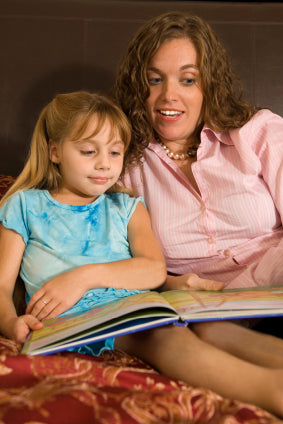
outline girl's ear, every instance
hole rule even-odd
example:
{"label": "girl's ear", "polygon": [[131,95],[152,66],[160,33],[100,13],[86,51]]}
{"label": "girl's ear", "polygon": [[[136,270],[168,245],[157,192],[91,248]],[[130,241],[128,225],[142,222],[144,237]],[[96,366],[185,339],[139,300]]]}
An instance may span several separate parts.
{"label": "girl's ear", "polygon": [[60,162],[59,148],[58,143],[52,140],[49,140],[49,157],[52,163],[59,164]]}

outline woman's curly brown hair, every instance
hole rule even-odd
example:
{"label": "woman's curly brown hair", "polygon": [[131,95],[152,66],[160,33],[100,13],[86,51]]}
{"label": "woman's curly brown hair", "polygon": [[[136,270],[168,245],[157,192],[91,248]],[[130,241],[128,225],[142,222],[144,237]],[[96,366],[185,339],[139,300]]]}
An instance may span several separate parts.
{"label": "woman's curly brown hair", "polygon": [[116,81],[114,87],[114,96],[130,120],[133,129],[132,140],[126,158],[127,164],[140,162],[144,151],[153,135],[154,131],[147,117],[144,103],[149,95],[149,85],[147,77],[147,71],[149,63],[154,55],[162,44],[167,41],[178,38],[189,38],[196,48],[200,75],[200,83],[204,98],[202,112],[202,127],[204,123],[216,131],[222,131],[243,126],[253,115],[258,109],[250,105],[242,99],[243,90],[240,82],[232,68],[226,51],[217,36],[207,23],[197,16],[181,12],[168,12],[152,19],[143,26],[134,36],[130,42],[118,69]]}

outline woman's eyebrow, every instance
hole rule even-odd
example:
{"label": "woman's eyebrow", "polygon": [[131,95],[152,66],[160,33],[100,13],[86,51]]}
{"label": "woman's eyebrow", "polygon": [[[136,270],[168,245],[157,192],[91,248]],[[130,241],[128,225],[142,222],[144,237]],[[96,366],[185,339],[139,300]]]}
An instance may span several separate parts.
{"label": "woman's eyebrow", "polygon": [[[193,64],[186,64],[182,66],[181,66],[180,70],[183,71],[181,70],[186,70],[192,68],[193,68],[193,69],[198,71],[199,69],[197,65]],[[148,69],[148,71],[153,71],[158,73],[162,73],[163,71],[158,68],[157,68],[153,66],[149,66]]]}
{"label": "woman's eyebrow", "polygon": [[181,70],[185,70],[191,68],[196,69],[194,70],[199,70],[198,66],[194,64],[185,64],[187,65],[183,65],[180,69]]}

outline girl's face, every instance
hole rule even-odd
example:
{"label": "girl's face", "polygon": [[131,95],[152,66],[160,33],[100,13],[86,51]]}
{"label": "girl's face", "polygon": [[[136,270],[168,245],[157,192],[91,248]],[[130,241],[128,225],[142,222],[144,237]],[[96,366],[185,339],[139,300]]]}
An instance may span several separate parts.
{"label": "girl's face", "polygon": [[196,50],[192,42],[187,38],[181,38],[168,41],[161,45],[159,49],[150,62],[148,68],[147,72],[150,89],[150,94],[146,101],[146,110],[151,124],[164,144],[171,142],[182,145],[189,145],[194,143],[192,136],[201,120],[201,113],[203,101],[203,96],[200,84],[197,54]]}
{"label": "girl's face", "polygon": [[59,192],[52,193],[55,199],[63,203],[75,205],[81,205],[91,203],[100,195],[104,193],[117,182],[122,170],[124,153],[124,144],[120,137],[118,131],[112,132],[112,126],[107,119],[99,132],[94,136],[92,135],[97,125],[96,117],[92,117],[86,130],[82,135],[79,140],[74,140],[66,138],[62,143],[50,142],[50,158],[54,163],[58,164],[62,179],[62,185]]}

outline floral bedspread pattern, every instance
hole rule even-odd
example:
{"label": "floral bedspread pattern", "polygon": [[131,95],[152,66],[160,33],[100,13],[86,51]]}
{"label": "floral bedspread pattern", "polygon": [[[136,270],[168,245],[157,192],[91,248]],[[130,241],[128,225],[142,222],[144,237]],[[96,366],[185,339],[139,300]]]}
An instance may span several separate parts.
{"label": "floral bedspread pattern", "polygon": [[[0,336],[0,424],[138,424],[274,424],[282,422],[258,407],[223,398],[209,390],[190,386],[162,375],[138,359],[117,351],[108,351],[99,357],[95,357],[69,352],[64,352],[46,356],[26,356],[20,354],[20,346]],[[15,178],[0,175],[0,199]]]}
{"label": "floral bedspread pattern", "polygon": [[211,391],[192,387],[179,381],[173,380],[161,375],[138,359],[117,351],[107,351],[100,358],[69,352],[64,352],[46,356],[27,356],[19,354],[19,347],[13,342],[0,337],[0,424],[84,424],[89,423],[110,424],[133,423],[148,424],[204,423],[219,424],[274,424],[280,422],[274,417],[257,407],[232,400],[224,399]]}

